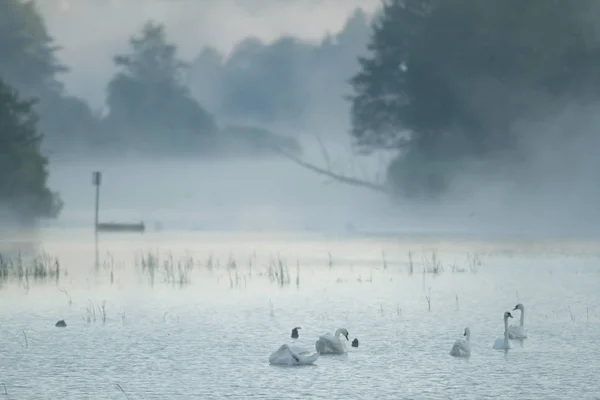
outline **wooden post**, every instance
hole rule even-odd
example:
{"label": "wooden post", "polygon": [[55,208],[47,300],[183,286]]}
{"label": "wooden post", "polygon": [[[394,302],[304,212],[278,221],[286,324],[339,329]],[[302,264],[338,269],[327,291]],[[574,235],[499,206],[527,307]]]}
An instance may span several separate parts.
{"label": "wooden post", "polygon": [[97,171],[93,171],[93,185],[96,187],[95,206],[94,233],[95,233],[95,267],[99,269],[98,239],[98,230],[99,208],[99,191],[101,183],[101,172]]}
{"label": "wooden post", "polygon": [[96,235],[98,230],[99,206],[99,193],[101,182],[101,172],[97,171],[93,172],[93,185],[96,186],[95,208],[94,231],[95,229]]}

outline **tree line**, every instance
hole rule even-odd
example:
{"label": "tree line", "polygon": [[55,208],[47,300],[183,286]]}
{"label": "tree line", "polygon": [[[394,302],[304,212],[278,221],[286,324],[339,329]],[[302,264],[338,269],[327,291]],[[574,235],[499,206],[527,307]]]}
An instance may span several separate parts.
{"label": "tree line", "polygon": [[[35,109],[40,118],[40,130],[45,133],[44,148],[50,152],[64,156],[71,154],[77,155],[120,156],[119,152],[136,152],[142,155],[183,155],[186,151],[193,155],[219,154],[228,150],[228,144],[233,140],[247,153],[269,152],[271,146],[282,146],[296,152],[300,150],[298,143],[292,139],[274,134],[258,127],[226,126],[192,96],[187,85],[186,69],[190,66],[177,55],[177,46],[169,42],[164,26],[150,21],[145,24],[140,31],[129,39],[129,52],[114,56],[114,63],[118,71],[108,84],[106,102],[108,114],[92,110],[84,100],[67,94],[60,80],[61,75],[70,70],[59,62],[58,53],[60,49],[49,34],[34,1],[8,0],[0,2],[0,65],[0,77],[19,91],[24,98],[37,98]],[[253,134],[260,129],[260,135]]]}
{"label": "tree line", "polygon": [[[108,116],[98,116],[82,100],[66,95],[57,77],[68,69],[57,61],[56,50],[33,3],[8,0],[0,3],[0,54],[10,55],[0,58],[0,76],[27,97],[37,97],[41,131],[46,132],[47,145],[105,148],[116,143],[124,148],[131,144],[147,146],[149,150],[169,147],[202,153],[219,147],[223,132],[214,114],[202,107],[197,98],[210,102],[208,92],[201,83],[217,82],[211,107],[232,120],[271,122],[279,118],[301,124],[306,107],[317,102],[327,115],[327,103],[348,93],[349,132],[358,153],[393,152],[395,159],[388,165],[386,182],[382,185],[336,176],[345,182],[382,190],[394,196],[423,199],[438,199],[451,189],[455,179],[474,169],[491,178],[503,165],[517,166],[506,173],[518,175],[518,166],[527,164],[529,156],[520,145],[524,139],[544,139],[543,132],[523,130],[523,122],[544,119],[562,110],[566,104],[595,104],[599,94],[600,37],[596,28],[600,9],[594,0],[386,0],[366,32],[366,17],[359,12],[352,17],[340,37],[330,37],[311,49],[288,36],[268,46],[250,39],[240,44],[227,61],[213,49],[206,49],[190,68],[177,57],[177,47],[167,41],[164,27],[150,22],[131,40],[129,53],[114,57],[120,72],[109,83],[107,92]],[[333,81],[332,74],[314,67],[325,65],[337,50],[347,62],[347,68],[339,71],[335,87],[322,102],[296,78],[302,72],[315,77],[314,83]],[[258,128],[252,131],[256,137],[300,161],[295,143],[277,138]],[[6,105],[15,100],[14,92],[3,86],[6,111],[1,118],[13,118],[23,107]],[[37,176],[30,181],[45,187],[45,159],[37,159]],[[59,202],[47,193],[34,195],[47,201],[46,215],[57,209]],[[362,33],[366,48],[351,55],[351,45]],[[1,130],[0,149],[16,136]],[[231,135],[245,136],[246,129],[242,124],[230,128]],[[39,147],[40,139],[21,140],[31,148]],[[316,173],[332,172],[313,168]]]}

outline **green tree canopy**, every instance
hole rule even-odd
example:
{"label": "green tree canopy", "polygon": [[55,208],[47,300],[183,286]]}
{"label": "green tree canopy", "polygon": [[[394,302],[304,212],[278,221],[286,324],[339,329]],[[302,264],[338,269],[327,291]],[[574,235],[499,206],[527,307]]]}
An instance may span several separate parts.
{"label": "green tree canopy", "polygon": [[600,94],[600,48],[595,24],[599,9],[592,0],[571,1],[567,0],[387,0],[373,28],[369,49],[371,55],[360,59],[361,71],[351,81],[354,91],[352,97],[352,136],[357,147],[366,153],[382,149],[395,149],[400,154],[387,171],[390,184],[407,195],[430,197],[444,193],[452,179],[470,162],[514,158],[518,152],[519,133],[516,127],[520,121],[543,117],[557,111],[566,101],[583,102],[598,98]]}
{"label": "green tree canopy", "polygon": [[17,91],[0,80],[0,206],[8,208],[9,213],[13,214],[21,222],[29,223],[41,218],[55,218],[59,213],[62,207],[62,203],[58,195],[50,190],[47,186],[48,171],[47,167],[48,161],[41,153],[40,148],[42,136],[37,130],[37,117],[33,111],[34,100],[20,100]]}
{"label": "green tree canopy", "polygon": [[[199,142],[195,139],[211,139],[216,129],[214,117],[205,110],[192,98],[187,89],[182,83],[182,71],[186,64],[177,58],[175,45],[168,43],[163,25],[148,22],[144,26],[140,35],[130,38],[131,53],[115,56],[115,64],[122,70],[109,82],[107,103],[111,111],[107,119],[110,123],[138,133],[137,139],[162,136],[156,144],[179,144],[186,147]],[[206,140],[200,141],[207,146]]]}

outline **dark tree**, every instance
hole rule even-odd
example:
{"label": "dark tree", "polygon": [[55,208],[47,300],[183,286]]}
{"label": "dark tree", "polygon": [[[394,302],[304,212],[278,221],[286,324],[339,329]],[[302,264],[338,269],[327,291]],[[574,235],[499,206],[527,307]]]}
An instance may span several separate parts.
{"label": "dark tree", "polygon": [[164,26],[148,22],[142,29],[141,35],[132,37],[129,42],[131,49],[129,54],[115,56],[115,64],[122,70],[109,82],[107,103],[111,111],[107,119],[109,129],[118,129],[120,134],[131,135],[134,142],[149,144],[155,148],[164,147],[183,149],[196,148],[201,145],[210,147],[214,140],[216,126],[213,116],[201,107],[191,96],[182,82],[182,74],[186,64],[176,57],[176,46],[167,42]]}
{"label": "dark tree", "polygon": [[35,1],[3,0],[0,4],[0,55],[0,73],[6,81],[17,87],[27,95],[40,92],[42,90],[51,90],[60,91],[62,87],[56,78],[57,74],[69,71],[57,60],[56,51],[60,49],[54,43],[47,30],[44,22],[35,5]]}
{"label": "dark tree", "polygon": [[517,130],[519,122],[551,115],[567,102],[587,102],[597,99],[600,92],[600,48],[595,23],[599,8],[592,0],[573,1],[563,0],[387,0],[374,26],[369,47],[370,55],[360,59],[362,69],[352,80],[352,135],[357,149],[367,153],[379,150],[395,150],[399,154],[388,170],[388,183],[406,196],[436,198],[447,190],[453,178],[474,162],[492,168],[499,160],[515,162],[528,156],[519,152],[518,144],[521,136],[533,134]]}
{"label": "dark tree", "polygon": [[67,72],[68,68],[60,63],[56,54],[59,48],[49,34],[42,17],[37,9],[34,1],[2,0],[0,6],[0,77],[13,86],[24,96],[37,98],[36,111],[40,118],[40,127],[46,132],[45,145],[48,141],[53,150],[70,149],[86,140],[86,136],[96,129],[97,121],[86,103],[79,98],[64,96],[62,85],[58,79],[59,74]]}
{"label": "dark tree", "polygon": [[47,166],[49,161],[41,154],[40,147],[43,137],[37,130],[37,117],[33,111],[34,100],[20,100],[17,91],[0,80],[0,206],[7,209],[10,214],[15,216],[20,222],[31,223],[40,218],[53,218],[57,217],[62,207],[62,203],[58,195],[50,190],[47,186],[48,171]]}

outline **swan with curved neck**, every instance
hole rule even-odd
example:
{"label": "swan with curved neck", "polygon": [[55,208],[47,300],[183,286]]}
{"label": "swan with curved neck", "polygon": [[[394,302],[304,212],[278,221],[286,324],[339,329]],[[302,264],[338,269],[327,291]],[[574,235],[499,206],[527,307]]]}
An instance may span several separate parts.
{"label": "swan with curved neck", "polygon": [[510,325],[508,328],[509,339],[527,339],[527,333],[524,327],[524,315],[525,313],[523,304],[519,303],[514,307],[513,311],[520,310],[520,321],[519,325]]}
{"label": "swan with curved neck", "polygon": [[470,331],[469,327],[466,327],[463,334],[464,338],[462,339],[457,339],[454,343],[450,351],[450,355],[457,357],[468,357],[471,355],[470,336]]}
{"label": "swan with curved neck", "polygon": [[493,346],[494,349],[503,350],[507,350],[511,348],[512,347],[509,339],[508,326],[508,318],[513,318],[511,313],[507,311],[504,314],[504,328],[505,326],[504,334],[502,338],[497,338]]}
{"label": "swan with curved neck", "polygon": [[322,354],[342,354],[346,352],[346,348],[344,344],[340,339],[340,335],[343,335],[349,342],[349,335],[348,331],[344,328],[340,328],[335,331],[334,336],[328,333],[321,335],[315,344],[316,351]]}
{"label": "swan with curved neck", "polygon": [[306,350],[295,346],[291,346],[287,344],[283,344],[279,349],[271,354],[269,358],[269,363],[273,365],[286,365],[290,366],[301,365],[306,365],[313,364],[319,357],[319,353],[315,353],[311,354]]}

